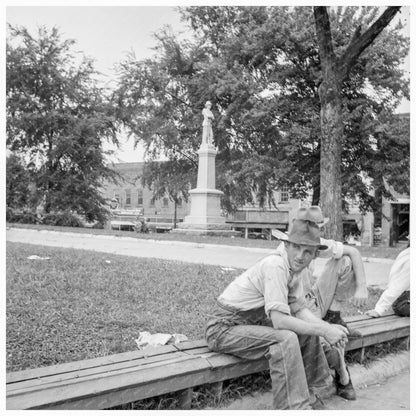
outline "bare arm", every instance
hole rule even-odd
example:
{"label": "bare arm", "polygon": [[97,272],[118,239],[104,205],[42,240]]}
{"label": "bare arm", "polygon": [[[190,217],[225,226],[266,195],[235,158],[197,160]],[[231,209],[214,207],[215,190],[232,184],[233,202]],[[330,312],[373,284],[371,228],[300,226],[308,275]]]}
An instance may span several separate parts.
{"label": "bare arm", "polygon": [[343,248],[343,254],[350,257],[356,281],[356,288],[352,302],[355,306],[359,307],[363,307],[368,298],[368,295],[366,279],[364,267],[361,255],[357,249],[353,247],[344,245]]}
{"label": "bare arm", "polygon": [[307,309],[302,309],[297,313],[296,317],[291,316],[278,311],[271,311],[271,318],[273,323],[273,327],[277,329],[283,329],[290,330],[298,334],[321,336],[327,340],[329,344],[334,345],[345,340],[347,338],[348,330],[342,326],[336,325],[332,325],[315,317]]}

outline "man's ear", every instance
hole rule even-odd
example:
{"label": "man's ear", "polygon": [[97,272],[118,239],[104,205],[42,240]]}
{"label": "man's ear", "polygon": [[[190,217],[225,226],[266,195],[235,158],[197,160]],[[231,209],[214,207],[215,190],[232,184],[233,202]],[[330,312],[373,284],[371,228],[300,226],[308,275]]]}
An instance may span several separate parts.
{"label": "man's ear", "polygon": [[320,253],[320,250],[318,249],[316,249],[314,259],[318,257]]}

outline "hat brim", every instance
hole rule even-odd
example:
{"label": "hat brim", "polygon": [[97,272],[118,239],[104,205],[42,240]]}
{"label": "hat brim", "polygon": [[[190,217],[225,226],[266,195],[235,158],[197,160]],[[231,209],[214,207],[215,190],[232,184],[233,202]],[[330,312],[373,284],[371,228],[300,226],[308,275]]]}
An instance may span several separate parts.
{"label": "hat brim", "polygon": [[328,223],[329,219],[328,217],[325,217],[322,222],[317,222],[316,224],[320,227],[322,227]]}
{"label": "hat brim", "polygon": [[294,244],[300,245],[304,245],[316,247],[319,249],[317,250],[324,250],[328,249],[328,246],[326,245],[320,244],[310,240],[306,240],[298,241],[292,240],[288,237],[286,238],[279,238],[279,240],[284,241],[290,242]]}

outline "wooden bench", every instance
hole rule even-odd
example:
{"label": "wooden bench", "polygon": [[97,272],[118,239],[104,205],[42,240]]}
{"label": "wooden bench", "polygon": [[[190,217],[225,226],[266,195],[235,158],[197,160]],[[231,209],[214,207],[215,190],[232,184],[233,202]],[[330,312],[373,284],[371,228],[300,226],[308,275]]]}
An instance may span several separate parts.
{"label": "wooden bench", "polygon": [[[6,405],[8,410],[15,409],[104,409],[167,393],[180,392],[180,405],[182,409],[190,408],[193,388],[200,385],[211,383],[214,393],[220,397],[222,389],[221,381],[263,371],[268,369],[268,363],[266,359],[250,361],[227,355],[209,351],[204,340],[199,340],[129,352],[92,359],[21,371],[8,373],[6,377]],[[351,339],[346,348],[347,351],[361,349],[367,346],[395,339],[410,337],[410,319],[391,315],[375,319],[362,316],[347,319],[350,327],[359,331],[362,337]]]}

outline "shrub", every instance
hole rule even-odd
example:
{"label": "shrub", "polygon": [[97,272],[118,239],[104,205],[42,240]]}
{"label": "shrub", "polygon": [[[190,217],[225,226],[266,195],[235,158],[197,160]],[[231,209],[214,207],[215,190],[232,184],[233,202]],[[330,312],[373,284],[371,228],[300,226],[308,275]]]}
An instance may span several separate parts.
{"label": "shrub", "polygon": [[13,222],[14,212],[14,210],[10,207],[6,207],[6,221],[9,222]]}
{"label": "shrub", "polygon": [[75,215],[69,212],[58,212],[54,213],[49,213],[44,215],[42,220],[42,224],[49,225],[57,226],[78,227],[84,227],[83,222]]}
{"label": "shrub", "polygon": [[39,219],[37,217],[35,213],[29,211],[17,212],[13,211],[13,209],[9,208],[8,208],[6,212],[6,217],[7,221],[14,223],[33,224],[37,224],[39,223]]}

